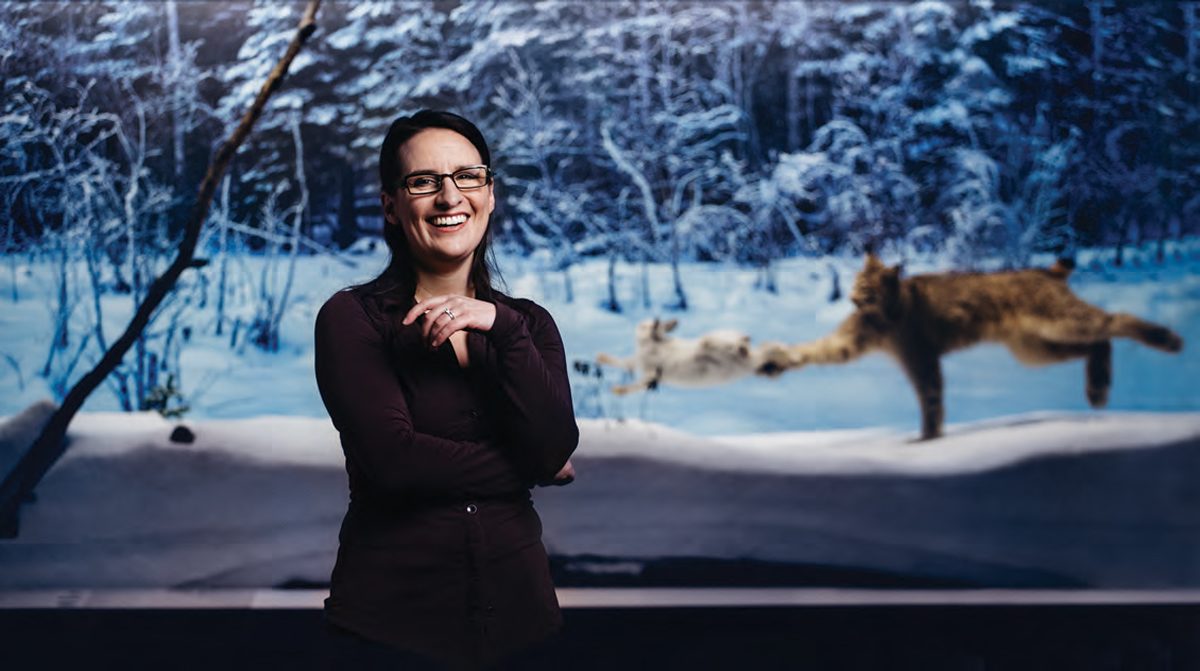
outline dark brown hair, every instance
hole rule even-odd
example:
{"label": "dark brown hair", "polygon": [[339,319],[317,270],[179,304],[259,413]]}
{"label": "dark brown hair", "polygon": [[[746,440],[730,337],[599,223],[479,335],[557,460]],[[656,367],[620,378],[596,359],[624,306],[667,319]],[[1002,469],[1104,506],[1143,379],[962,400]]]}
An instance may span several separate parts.
{"label": "dark brown hair", "polygon": [[[461,116],[447,111],[425,109],[408,116],[399,117],[391,124],[381,147],[379,165],[380,186],[384,192],[391,193],[400,187],[401,167],[398,155],[399,148],[417,133],[430,128],[442,128],[456,132],[472,143],[478,151],[484,164],[490,166],[490,152],[483,134],[473,123]],[[383,272],[373,280],[356,288],[375,296],[392,295],[403,301],[412,295],[416,287],[415,264],[406,238],[400,226],[384,222],[383,235],[391,254],[390,262]],[[475,251],[468,281],[479,299],[488,299],[496,290],[493,284],[493,277],[498,277],[490,249],[493,226],[490,221]]]}

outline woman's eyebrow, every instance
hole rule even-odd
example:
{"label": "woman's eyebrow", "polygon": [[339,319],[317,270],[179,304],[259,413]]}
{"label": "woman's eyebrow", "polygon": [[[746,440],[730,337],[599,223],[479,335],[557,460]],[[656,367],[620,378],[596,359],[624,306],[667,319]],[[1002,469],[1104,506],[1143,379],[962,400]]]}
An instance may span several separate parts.
{"label": "woman's eyebrow", "polygon": [[[451,173],[457,172],[466,169],[488,167],[484,164],[480,163],[474,163],[468,164],[461,165],[452,169]],[[406,173],[407,175],[430,174],[442,174],[435,170],[431,169],[423,169],[419,170],[416,170]]]}

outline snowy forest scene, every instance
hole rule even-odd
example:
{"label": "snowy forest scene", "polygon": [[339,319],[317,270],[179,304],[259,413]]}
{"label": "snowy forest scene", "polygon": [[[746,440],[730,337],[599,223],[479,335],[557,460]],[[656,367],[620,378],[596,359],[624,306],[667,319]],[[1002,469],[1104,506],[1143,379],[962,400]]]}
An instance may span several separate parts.
{"label": "snowy forest scene", "polygon": [[[557,585],[1200,589],[1200,353],[1200,3],[937,2],[466,0],[322,1],[313,30],[212,190],[206,216],[188,228],[211,165],[296,35],[306,4],[268,0],[0,2],[0,495],[0,589],[327,587],[347,495],[343,454],[313,378],[313,322],[331,294],[377,276],[387,263],[377,172],[379,145],[392,119],[424,108],[449,109],[477,122],[491,145],[496,192],[492,248],[506,294],[533,299],[554,315],[565,345],[580,436],[574,484],[534,491]],[[638,358],[638,327],[673,321],[669,339],[689,348],[733,331],[752,345],[816,343],[857,312],[855,285],[869,253],[909,277],[1039,269],[1103,312],[1132,315],[1182,338],[1181,350],[1121,335],[1111,339],[1111,382],[1104,402],[1088,401],[1096,375],[1083,356],[1038,366],[989,341],[941,356],[943,435],[922,441],[923,398],[898,360],[883,353],[700,384],[666,373],[627,394],[650,371],[613,364]],[[185,247],[195,251],[67,427],[62,449],[31,482],[31,449],[53,412],[112,349]]]}

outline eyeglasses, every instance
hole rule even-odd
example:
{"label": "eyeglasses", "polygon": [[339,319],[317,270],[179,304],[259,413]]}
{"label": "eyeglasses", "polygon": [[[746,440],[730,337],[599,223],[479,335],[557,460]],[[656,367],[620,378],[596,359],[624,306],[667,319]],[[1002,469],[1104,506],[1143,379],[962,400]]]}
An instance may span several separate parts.
{"label": "eyeglasses", "polygon": [[422,172],[409,174],[403,178],[404,187],[410,195],[426,195],[439,192],[442,188],[443,178],[450,177],[458,190],[465,191],[477,189],[492,183],[493,173],[487,166],[472,166],[450,173],[444,173]]}

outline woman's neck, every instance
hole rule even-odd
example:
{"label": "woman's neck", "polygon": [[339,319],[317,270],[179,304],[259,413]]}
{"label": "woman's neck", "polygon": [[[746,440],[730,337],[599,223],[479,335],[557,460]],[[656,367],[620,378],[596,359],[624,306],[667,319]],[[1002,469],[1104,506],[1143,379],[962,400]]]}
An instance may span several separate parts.
{"label": "woman's neck", "polygon": [[416,274],[416,299],[421,300],[432,296],[451,294],[470,296],[474,295],[470,285],[469,264],[448,273],[442,273],[423,270],[418,270]]}

